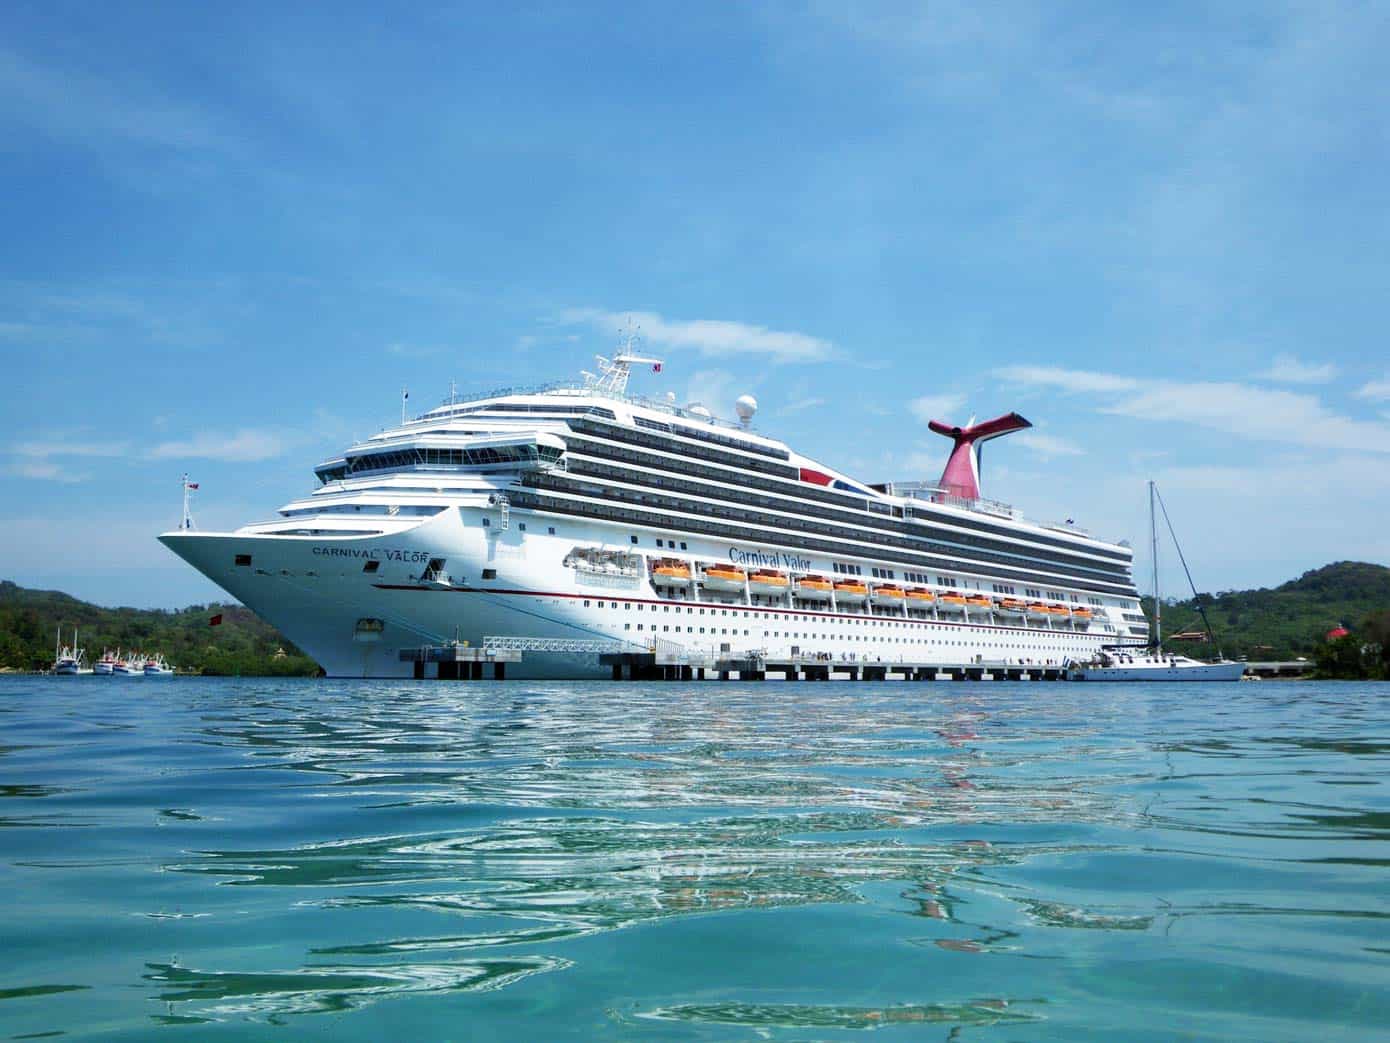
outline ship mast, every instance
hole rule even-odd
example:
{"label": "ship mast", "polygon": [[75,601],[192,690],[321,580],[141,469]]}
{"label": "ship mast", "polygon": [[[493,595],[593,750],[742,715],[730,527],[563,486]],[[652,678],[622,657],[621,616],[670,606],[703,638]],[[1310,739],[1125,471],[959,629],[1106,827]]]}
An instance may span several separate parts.
{"label": "ship mast", "polygon": [[1157,650],[1161,645],[1161,604],[1159,594],[1158,542],[1155,511],[1155,483],[1150,479],[1149,484],[1151,547],[1152,581],[1154,604],[1154,632],[1152,636],[1152,645]]}

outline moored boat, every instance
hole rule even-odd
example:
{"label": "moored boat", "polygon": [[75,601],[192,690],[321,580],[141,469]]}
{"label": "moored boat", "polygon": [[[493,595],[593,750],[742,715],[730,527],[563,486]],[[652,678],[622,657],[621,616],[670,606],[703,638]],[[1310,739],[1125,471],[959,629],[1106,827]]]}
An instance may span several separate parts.
{"label": "moored boat", "polygon": [[117,654],[109,650],[105,650],[99,660],[93,664],[93,671],[95,675],[109,676],[113,674],[115,665],[117,661]]}

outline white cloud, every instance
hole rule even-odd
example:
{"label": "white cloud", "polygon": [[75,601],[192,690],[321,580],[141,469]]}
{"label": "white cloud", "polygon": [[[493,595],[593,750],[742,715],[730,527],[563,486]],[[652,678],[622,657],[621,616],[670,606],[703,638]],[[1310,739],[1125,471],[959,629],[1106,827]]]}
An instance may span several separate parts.
{"label": "white cloud", "polygon": [[1390,400],[1390,376],[1384,379],[1369,381],[1354,393],[1358,397],[1375,401],[1383,401]]}
{"label": "white cloud", "polygon": [[1136,389],[1141,385],[1137,379],[1117,375],[1047,366],[1007,366],[995,370],[994,374],[1001,379],[1010,382],[1082,393],[1122,392]]}
{"label": "white cloud", "polygon": [[963,409],[965,404],[965,396],[958,394],[946,393],[942,394],[921,396],[910,401],[908,405],[911,412],[921,421],[939,420],[945,422],[954,414]]}
{"label": "white cloud", "polygon": [[86,474],[74,472],[65,467],[46,461],[27,463],[20,463],[7,468],[5,473],[25,479],[54,481],[69,484],[83,481],[90,477]]}
{"label": "white cloud", "polygon": [[826,400],[820,397],[806,397],[786,404],[777,411],[777,415],[782,416],[790,415],[823,406]]}
{"label": "white cloud", "polygon": [[1300,384],[1318,384],[1327,383],[1334,379],[1338,372],[1337,367],[1330,363],[1305,363],[1292,356],[1282,355],[1276,357],[1269,369],[1260,375],[1264,379],[1281,383]]}
{"label": "white cloud", "polygon": [[642,342],[655,348],[695,350],[706,356],[721,356],[747,354],[767,355],[780,362],[810,362],[827,360],[835,355],[834,346],[827,340],[796,331],[781,331],[735,321],[706,319],[672,320],[652,312],[610,312],[597,309],[568,309],[559,316],[563,322],[590,324],[616,336],[633,327]]}
{"label": "white cloud", "polygon": [[1390,424],[1355,419],[1332,412],[1314,395],[1227,382],[1140,381],[1119,375],[1046,367],[1014,366],[996,370],[996,375],[1006,380],[1062,390],[1114,396],[1097,407],[1101,413],[1172,423],[1191,424],[1243,438],[1311,447],[1383,453],[1390,453]]}
{"label": "white cloud", "polygon": [[1065,439],[1033,430],[1027,430],[1013,436],[1010,441],[1029,450],[1034,453],[1045,458],[1064,456],[1084,455],[1085,450]]}
{"label": "white cloud", "polygon": [[124,456],[128,449],[125,443],[98,442],[28,441],[13,445],[10,449],[15,455],[41,459],[58,456],[106,457]]}
{"label": "white cloud", "polygon": [[144,454],[147,459],[207,459],[240,462],[260,461],[281,455],[288,446],[284,437],[272,431],[251,429],[242,429],[234,433],[202,432],[187,440],[165,442],[152,447]]}
{"label": "white cloud", "polygon": [[733,414],[732,405],[735,398],[742,393],[734,382],[738,379],[733,373],[720,369],[710,369],[693,372],[687,387],[685,404],[699,404],[710,410],[715,416],[727,418]]}

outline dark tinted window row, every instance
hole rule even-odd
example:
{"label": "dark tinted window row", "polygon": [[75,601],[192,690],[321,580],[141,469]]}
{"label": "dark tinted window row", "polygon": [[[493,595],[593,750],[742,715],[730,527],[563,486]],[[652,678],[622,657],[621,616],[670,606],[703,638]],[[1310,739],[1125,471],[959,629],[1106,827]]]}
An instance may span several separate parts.
{"label": "dark tinted window row", "polygon": [[[643,525],[668,527],[673,523],[666,511],[679,508],[662,503],[665,497],[649,496],[634,510],[610,504],[626,502],[612,489],[603,492],[609,504],[580,503],[538,493],[516,491],[511,494],[512,505],[519,507],[533,505],[541,509],[582,516],[636,522]],[[1035,571],[1000,565],[985,566],[967,561],[905,548],[887,539],[872,539],[857,535],[849,538],[851,542],[881,546],[889,556],[904,563],[971,572],[987,571],[1027,582],[1057,583],[1057,578],[1040,579]],[[680,519],[680,524],[685,530],[735,539],[747,543],[786,542],[785,535],[754,529],[749,526],[767,523],[746,511],[716,507],[709,513],[713,516],[747,521],[740,526],[708,521],[701,517]],[[1078,576],[1065,579],[1068,584],[1099,592],[1132,595],[1136,594],[1132,582],[1111,582]],[[797,536],[797,546],[842,555],[848,551],[843,542],[832,542],[810,536]],[[530,475],[523,480],[527,486],[538,490],[563,488],[549,476]],[[588,490],[568,490],[594,496]],[[791,528],[778,520],[778,528]]]}
{"label": "dark tinted window row", "polygon": [[[1066,555],[1052,550],[1012,544],[950,530],[937,533],[937,539],[965,546],[953,548],[930,539],[922,526],[868,516],[859,512],[816,507],[808,512],[806,503],[769,494],[766,484],[755,480],[736,484],[755,488],[756,492],[731,487],[736,483],[708,484],[684,478],[642,474],[628,469],[581,459],[571,454],[568,473],[650,486],[690,494],[760,506],[855,525],[869,525],[895,533],[897,540],[932,548],[945,553],[975,553],[974,548],[994,553],[979,555],[997,561],[1042,560],[1068,571],[1074,569],[1088,572],[1099,578],[1110,578],[1123,583],[1130,582],[1129,569],[1119,562],[1112,566],[1077,556]],[[590,452],[591,442],[580,445],[576,439],[572,448],[577,452]],[[781,527],[803,527],[791,521],[782,521]],[[816,531],[833,531],[823,527],[816,527]]]}
{"label": "dark tinted window row", "polygon": [[724,434],[718,431],[689,427],[678,422],[658,421],[639,416],[634,416],[634,422],[641,427],[697,440],[739,449],[748,452],[788,461],[791,456],[787,450],[768,446]]}
{"label": "dark tinted window row", "polygon": [[571,430],[618,442],[660,450],[684,456],[707,460],[733,467],[794,479],[800,474],[796,468],[759,459],[750,459],[715,449],[676,441],[670,437],[618,425],[605,424],[585,418],[569,422]]}
{"label": "dark tinted window row", "polygon": [[604,407],[572,405],[542,405],[505,403],[506,404],[488,404],[457,407],[441,412],[430,413],[431,417],[466,415],[482,413],[499,416],[541,414],[571,416],[592,415],[612,420],[616,418],[614,411]]}

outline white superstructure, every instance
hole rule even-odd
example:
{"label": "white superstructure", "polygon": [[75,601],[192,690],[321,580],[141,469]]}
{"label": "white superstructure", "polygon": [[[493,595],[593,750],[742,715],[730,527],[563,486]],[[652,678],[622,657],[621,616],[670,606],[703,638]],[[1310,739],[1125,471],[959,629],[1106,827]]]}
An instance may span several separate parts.
{"label": "white superstructure", "polygon": [[740,401],[741,425],[715,420],[704,408],[638,398],[625,390],[632,363],[661,364],[629,353],[600,361],[600,374],[578,384],[506,390],[441,406],[353,446],[316,469],[321,486],[268,521],[221,533],[180,529],[159,537],[166,545],[280,630],[334,676],[409,677],[413,668],[400,651],[452,641],[527,650],[508,677],[605,677],[600,652],[660,645],[666,650],[916,661],[1054,664],[1092,657],[1105,643],[1142,643],[1149,633],[1135,593],[1130,547],[1095,539],[1074,526],[1030,523],[1009,507],[925,483],[866,485],[749,428],[755,402]]}

